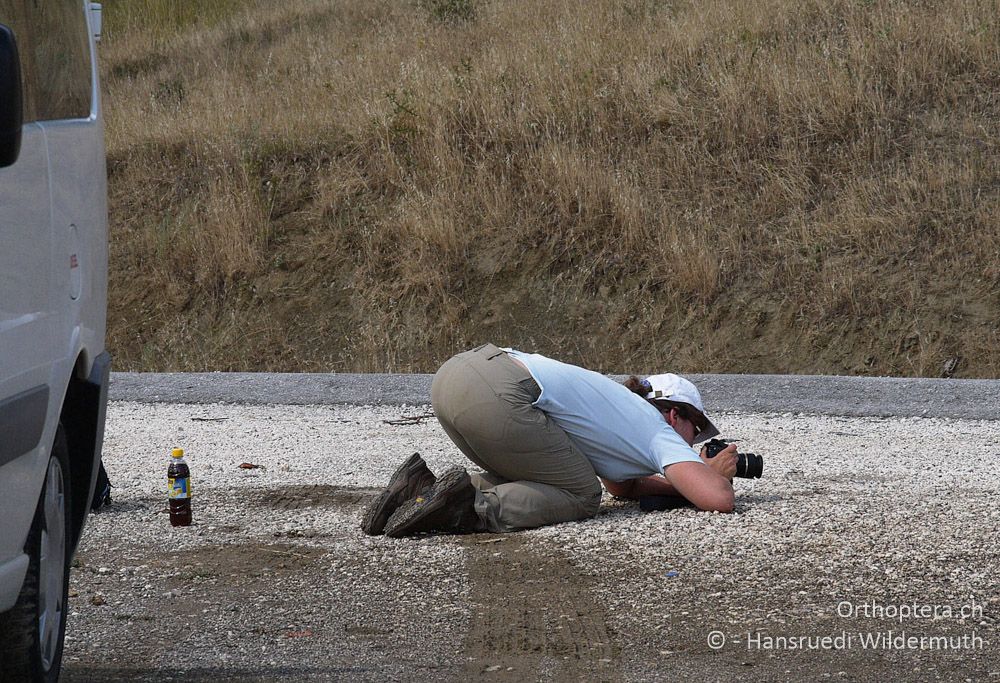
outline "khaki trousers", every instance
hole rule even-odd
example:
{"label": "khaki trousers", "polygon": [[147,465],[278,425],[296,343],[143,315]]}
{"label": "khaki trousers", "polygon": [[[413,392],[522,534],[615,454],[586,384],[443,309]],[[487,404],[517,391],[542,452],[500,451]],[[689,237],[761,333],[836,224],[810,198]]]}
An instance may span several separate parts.
{"label": "khaki trousers", "polygon": [[445,431],[467,458],[485,471],[471,476],[477,491],[475,508],[487,529],[494,532],[504,532],[596,516],[600,504],[602,488],[591,464],[570,440],[567,434],[544,413],[531,405],[539,396],[541,390],[528,371],[491,343],[452,357],[438,370],[432,383],[431,398],[437,418]]}

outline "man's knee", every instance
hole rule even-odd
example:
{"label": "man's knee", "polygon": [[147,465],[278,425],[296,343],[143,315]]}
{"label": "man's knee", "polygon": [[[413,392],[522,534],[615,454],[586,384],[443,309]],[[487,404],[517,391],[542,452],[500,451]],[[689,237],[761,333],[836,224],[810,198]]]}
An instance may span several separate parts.
{"label": "man's knee", "polygon": [[589,485],[580,495],[583,507],[588,517],[593,517],[597,515],[599,510],[603,492],[603,490],[598,480],[596,478],[590,487]]}

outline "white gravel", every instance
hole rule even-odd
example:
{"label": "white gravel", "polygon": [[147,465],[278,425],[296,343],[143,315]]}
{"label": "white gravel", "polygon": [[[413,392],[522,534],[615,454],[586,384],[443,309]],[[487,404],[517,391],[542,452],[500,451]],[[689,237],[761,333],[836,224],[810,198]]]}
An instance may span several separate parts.
{"label": "white gravel", "polygon": [[[113,403],[109,407],[104,456],[114,486],[114,510],[91,517],[80,548],[83,566],[74,573],[74,597],[66,655],[67,680],[87,680],[111,661],[135,675],[156,678],[181,649],[189,667],[231,666],[234,672],[269,670],[278,678],[404,679],[433,658],[421,677],[450,678],[462,668],[462,637],[471,615],[470,584],[464,568],[467,547],[443,537],[418,540],[363,537],[357,529],[360,505],[305,507],[277,512],[264,503],[278,491],[317,485],[351,488],[381,487],[402,458],[418,450],[436,473],[465,460],[432,418],[394,425],[387,422],[429,414],[429,406],[268,406]],[[593,584],[621,653],[620,675],[627,680],[655,679],[668,659],[677,672],[688,670],[677,653],[690,653],[691,671],[698,672],[707,632],[717,628],[729,638],[724,662],[747,663],[742,678],[767,680],[802,666],[794,653],[769,653],[766,662],[734,644],[756,629],[787,635],[858,630],[862,622],[837,613],[842,603],[965,605],[972,599],[982,606],[982,618],[918,623],[922,634],[977,632],[996,645],[1000,607],[998,580],[1000,422],[728,413],[714,415],[725,436],[765,458],[764,477],[755,483],[737,479],[736,515],[705,514],[687,510],[649,514],[608,497],[597,519],[522,532],[530,542],[563,553]],[[302,600],[281,605],[282,615],[255,636],[253,609],[276,609],[267,593],[245,596],[245,603],[203,604],[200,631],[129,664],[130,639],[144,608],[168,609],[175,598],[206,599],[176,566],[157,565],[157,554],[216,549],[235,544],[288,543],[315,549],[323,569],[317,579],[288,574],[283,589]],[[1000,676],[997,655],[953,661],[952,653],[879,652],[879,656],[915,681],[961,673]],[[174,446],[185,448],[192,472],[196,527],[171,530],[163,511],[168,454]],[[339,636],[317,648],[297,631],[318,631],[335,621]],[[868,618],[864,628],[890,628],[899,624]],[[811,673],[836,675],[838,658]],[[370,635],[391,634],[391,653]],[[156,631],[156,621],[143,621],[141,628]]]}

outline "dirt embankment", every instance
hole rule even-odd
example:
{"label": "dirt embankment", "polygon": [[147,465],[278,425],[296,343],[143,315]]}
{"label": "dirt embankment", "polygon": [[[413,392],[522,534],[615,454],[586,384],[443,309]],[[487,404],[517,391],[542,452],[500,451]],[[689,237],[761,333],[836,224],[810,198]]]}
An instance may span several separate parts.
{"label": "dirt embankment", "polygon": [[764,1],[706,4],[596,1],[584,15],[568,0],[521,4],[465,0],[361,3],[296,0],[287,3],[156,0],[142,5],[109,3],[101,55],[107,113],[112,225],[109,342],[121,370],[431,371],[454,351],[489,339],[609,371],[749,372],[1000,378],[1000,130],[994,99],[1000,67],[1000,21],[991,2],[909,3]]}

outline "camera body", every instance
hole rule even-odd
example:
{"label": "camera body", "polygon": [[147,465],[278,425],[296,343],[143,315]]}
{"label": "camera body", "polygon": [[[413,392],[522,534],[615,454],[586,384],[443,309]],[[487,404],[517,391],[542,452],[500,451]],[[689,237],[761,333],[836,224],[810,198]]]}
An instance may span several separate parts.
{"label": "camera body", "polygon": [[[737,466],[736,477],[745,478],[759,478],[762,476],[763,464],[763,460],[762,456],[751,453],[738,453],[737,458]],[[706,452],[706,458],[713,458],[728,446],[730,442],[720,439],[712,439],[704,444]]]}

